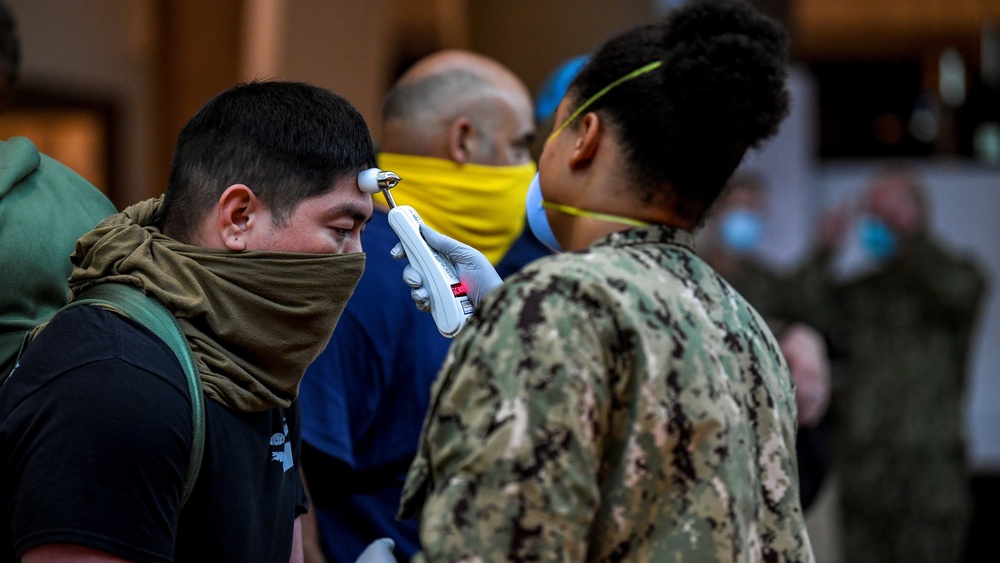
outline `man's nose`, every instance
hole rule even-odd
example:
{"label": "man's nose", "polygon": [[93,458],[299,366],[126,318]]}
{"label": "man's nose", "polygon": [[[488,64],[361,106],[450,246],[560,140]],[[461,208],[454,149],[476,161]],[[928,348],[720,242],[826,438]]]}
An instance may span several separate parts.
{"label": "man's nose", "polygon": [[348,240],[343,249],[343,253],[356,253],[363,252],[361,240]]}

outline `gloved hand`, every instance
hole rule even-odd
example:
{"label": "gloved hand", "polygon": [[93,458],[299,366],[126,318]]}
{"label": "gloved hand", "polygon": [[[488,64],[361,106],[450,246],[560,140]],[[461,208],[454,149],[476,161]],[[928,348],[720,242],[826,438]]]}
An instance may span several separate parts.
{"label": "gloved hand", "polygon": [[397,559],[393,556],[394,541],[390,538],[381,538],[369,544],[356,560],[355,563],[397,563]]}
{"label": "gloved hand", "polygon": [[[497,287],[504,283],[488,259],[481,253],[472,247],[437,232],[421,223],[421,234],[431,248],[438,251],[455,265],[459,279],[464,283],[467,292],[474,307],[478,309],[483,298]],[[403,271],[403,281],[411,287],[411,295],[418,309],[425,312],[430,311],[429,293],[423,286],[423,281],[419,272],[409,264]],[[398,242],[391,251],[392,258],[401,259],[406,257],[402,244]]]}

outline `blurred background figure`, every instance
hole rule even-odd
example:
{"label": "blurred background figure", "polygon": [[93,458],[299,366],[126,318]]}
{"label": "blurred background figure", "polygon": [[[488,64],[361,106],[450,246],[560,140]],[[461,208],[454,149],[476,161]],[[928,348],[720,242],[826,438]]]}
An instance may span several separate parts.
{"label": "blurred background figure", "polygon": [[761,176],[752,171],[743,170],[736,173],[697,236],[697,252],[751,304],[765,319],[778,340],[795,383],[799,426],[796,445],[800,483],[800,493],[803,509],[807,511],[818,495],[829,467],[828,432],[825,420],[830,393],[829,359],[824,338],[817,330],[805,323],[793,321],[785,305],[797,289],[760,258],[761,244],[765,237],[766,222],[765,191]]}
{"label": "blurred background figure", "polygon": [[[833,402],[833,466],[839,487],[844,561],[857,562],[961,562],[971,510],[963,413],[969,347],[985,289],[985,279],[978,264],[945,248],[928,226],[928,198],[920,177],[912,170],[895,165],[875,173],[863,194],[859,216],[853,218],[841,207],[821,224],[817,252],[796,276],[809,290],[805,315],[829,336],[834,369]],[[831,271],[839,253],[855,253],[854,267]]]}
{"label": "blurred background figure", "polygon": [[[415,309],[408,287],[399,281],[406,263],[392,259],[390,249],[400,240],[389,226],[383,198],[376,196],[376,210],[363,235],[367,260],[364,274],[326,349],[309,368],[300,388],[303,428],[303,464],[315,515],[319,542],[306,540],[310,561],[320,561],[319,543],[327,561],[352,561],[370,542],[385,536],[395,540],[397,558],[404,561],[419,547],[415,520],[396,520],[404,475],[416,451],[432,383],[452,342],[437,331],[431,316]],[[397,205],[412,204],[426,224],[483,251],[500,272],[509,273],[548,251],[525,228],[525,195],[536,168],[529,151],[535,132],[531,96],[521,79],[493,59],[465,50],[444,50],[423,58],[406,71],[387,95],[383,107],[379,165],[403,178],[392,192]]]}

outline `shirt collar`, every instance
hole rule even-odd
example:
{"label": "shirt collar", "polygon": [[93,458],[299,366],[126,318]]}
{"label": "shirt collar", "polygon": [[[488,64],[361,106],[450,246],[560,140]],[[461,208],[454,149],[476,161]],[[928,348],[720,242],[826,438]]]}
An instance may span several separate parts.
{"label": "shirt collar", "polygon": [[594,247],[620,247],[644,244],[664,244],[678,246],[688,250],[694,253],[694,236],[690,231],[663,225],[651,225],[646,227],[641,227],[615,232],[600,239],[593,244]]}

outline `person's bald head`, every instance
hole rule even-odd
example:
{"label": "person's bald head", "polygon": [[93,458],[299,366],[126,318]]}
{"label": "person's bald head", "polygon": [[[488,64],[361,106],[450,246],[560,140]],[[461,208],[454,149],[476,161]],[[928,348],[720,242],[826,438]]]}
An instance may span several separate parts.
{"label": "person's bald head", "polygon": [[490,165],[518,165],[530,161],[530,148],[535,132],[532,103],[529,90],[513,72],[495,60],[472,52],[459,50],[444,50],[425,57],[408,69],[390,90],[383,104],[380,146],[386,152],[427,156],[467,163]]}

